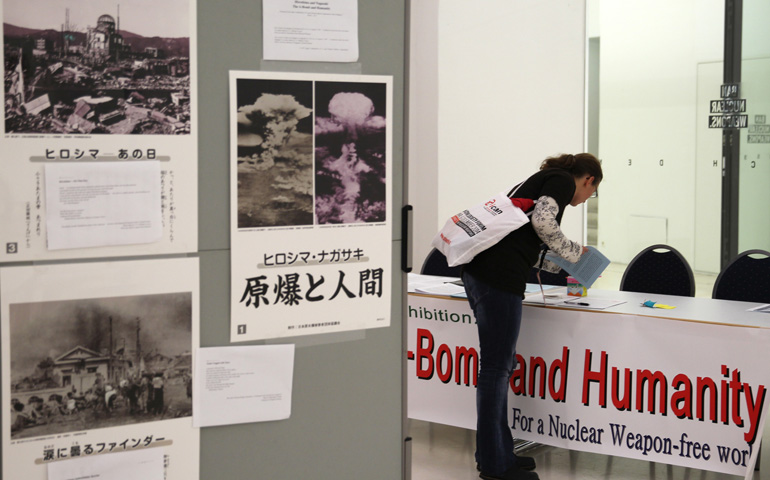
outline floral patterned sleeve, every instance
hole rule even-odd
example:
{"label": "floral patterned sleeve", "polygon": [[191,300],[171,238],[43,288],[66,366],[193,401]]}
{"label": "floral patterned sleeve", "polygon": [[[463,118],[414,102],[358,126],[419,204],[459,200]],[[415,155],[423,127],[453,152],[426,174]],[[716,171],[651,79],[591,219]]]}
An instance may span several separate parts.
{"label": "floral patterned sleeve", "polygon": [[559,209],[557,202],[551,196],[541,196],[536,203],[531,219],[532,226],[537,234],[544,243],[548,246],[549,250],[569,261],[574,263],[578,261],[582,253],[582,247],[579,243],[572,241],[565,236],[556,220]]}

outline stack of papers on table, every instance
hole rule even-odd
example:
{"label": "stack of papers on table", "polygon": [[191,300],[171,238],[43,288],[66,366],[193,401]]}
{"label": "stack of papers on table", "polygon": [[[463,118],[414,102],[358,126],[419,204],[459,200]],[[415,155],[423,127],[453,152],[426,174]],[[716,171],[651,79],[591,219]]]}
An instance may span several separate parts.
{"label": "stack of papers on table", "polygon": [[419,293],[435,295],[452,296],[460,295],[465,296],[465,291],[463,286],[458,284],[449,282],[450,283],[444,283],[432,285],[423,285],[415,287],[415,293]]}
{"label": "stack of papers on table", "polygon": [[569,296],[565,293],[545,294],[545,302],[542,294],[537,293],[525,297],[523,303],[527,304],[555,306],[601,310],[625,303],[625,301],[607,299],[584,297],[579,297]]}

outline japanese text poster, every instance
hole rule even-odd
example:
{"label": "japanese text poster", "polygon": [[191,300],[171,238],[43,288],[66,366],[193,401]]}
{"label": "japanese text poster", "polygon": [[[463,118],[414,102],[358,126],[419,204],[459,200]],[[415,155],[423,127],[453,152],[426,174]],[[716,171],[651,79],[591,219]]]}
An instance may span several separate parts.
{"label": "japanese text poster", "polygon": [[[0,263],[20,261],[72,258],[129,256],[197,251],[197,168],[196,17],[194,0],[168,0],[160,3],[147,0],[81,0],[69,3],[50,0],[0,0],[0,14],[3,20],[4,118],[0,140],[0,225]],[[138,166],[150,162],[159,164],[160,198],[152,211],[139,212],[142,201],[116,219],[100,213],[92,207],[120,198],[131,200],[151,191],[147,180],[138,181],[119,175],[107,176],[109,162]],[[51,246],[52,221],[67,228],[67,237],[88,236],[95,245],[86,247],[74,242],[64,248]],[[47,167],[56,164],[66,182],[46,182]],[[70,166],[81,166],[77,174],[67,172]],[[59,208],[50,208],[55,193]],[[55,184],[61,192],[47,192]],[[93,172],[82,170],[93,165]]]}
{"label": "japanese text poster", "polygon": [[241,341],[389,326],[392,243],[392,141],[392,77],[356,76],[233,71],[230,76],[231,106],[231,231],[232,262],[231,303],[231,341]]}
{"label": "japanese text poster", "polygon": [[2,336],[2,420],[2,477],[7,479],[46,480],[49,463],[157,448],[163,450],[166,480],[188,480],[199,476],[199,430],[192,425],[193,350],[199,343],[198,323],[199,287],[197,258],[9,267],[0,269],[0,285]]}

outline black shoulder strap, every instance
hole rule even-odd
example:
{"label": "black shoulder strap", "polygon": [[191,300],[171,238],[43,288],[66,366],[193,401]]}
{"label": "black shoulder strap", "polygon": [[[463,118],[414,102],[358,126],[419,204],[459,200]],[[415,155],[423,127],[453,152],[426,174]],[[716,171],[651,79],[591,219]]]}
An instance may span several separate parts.
{"label": "black shoulder strap", "polygon": [[516,191],[522,186],[524,182],[522,182],[512,188],[507,195],[510,198],[512,198]]}

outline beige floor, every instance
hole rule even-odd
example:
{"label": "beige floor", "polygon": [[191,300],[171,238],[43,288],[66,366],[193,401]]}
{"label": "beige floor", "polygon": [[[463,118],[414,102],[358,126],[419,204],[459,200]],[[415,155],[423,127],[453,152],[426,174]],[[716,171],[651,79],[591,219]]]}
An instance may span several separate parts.
{"label": "beige floor", "polygon": [[[598,479],[629,480],[714,480],[742,478],[722,474],[642,461],[574,451],[546,446],[538,445],[529,449],[526,454],[534,457],[538,466],[536,470],[542,480],[565,480],[569,479],[592,480]],[[412,438],[412,480],[469,480],[478,478],[474,460],[475,442],[475,431],[420,421],[410,420],[409,434]],[[621,264],[611,264],[593,287],[608,290],[618,290],[625,266]],[[696,296],[710,298],[716,275],[696,274]]]}

